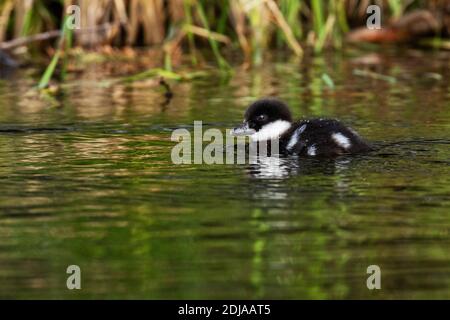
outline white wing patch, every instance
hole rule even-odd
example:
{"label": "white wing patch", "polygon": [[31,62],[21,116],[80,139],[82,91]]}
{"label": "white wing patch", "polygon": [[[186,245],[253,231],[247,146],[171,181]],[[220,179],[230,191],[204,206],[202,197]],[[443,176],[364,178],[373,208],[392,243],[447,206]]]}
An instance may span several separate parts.
{"label": "white wing patch", "polygon": [[310,156],[315,156],[316,154],[316,146],[314,145],[312,145],[308,148],[307,153]]}
{"label": "white wing patch", "polygon": [[345,149],[347,149],[351,147],[351,144],[349,138],[345,136],[341,133],[333,133],[332,135],[332,139],[340,146]]}
{"label": "white wing patch", "polygon": [[305,124],[303,125],[297,129],[296,129],[294,133],[289,141],[288,146],[287,144],[287,149],[290,150],[296,145],[301,134],[306,128],[308,126]]}
{"label": "white wing patch", "polygon": [[282,120],[277,120],[262,127],[259,131],[255,133],[250,136],[253,141],[265,141],[278,138],[286,131],[290,128],[291,124],[290,122]]}

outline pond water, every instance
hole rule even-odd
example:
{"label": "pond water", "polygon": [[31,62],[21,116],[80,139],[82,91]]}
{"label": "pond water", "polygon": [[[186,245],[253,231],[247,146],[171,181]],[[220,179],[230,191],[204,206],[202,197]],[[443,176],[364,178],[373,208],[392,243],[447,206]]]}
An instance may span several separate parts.
{"label": "pond water", "polygon": [[[22,69],[0,81],[0,298],[142,298],[146,299],[211,298],[337,299],[352,298],[450,298],[450,138],[450,54],[409,50],[369,53],[348,51],[306,59],[301,63],[281,56],[261,67],[246,71],[238,68],[228,78],[212,68],[206,68],[207,75],[190,81],[170,83],[175,96],[167,101],[162,90],[145,82],[104,85],[110,74],[101,66],[89,65],[83,74],[76,74],[54,99],[39,98],[28,92],[36,80],[35,73]],[[193,131],[193,120],[202,120],[205,128],[227,129],[240,122],[247,105],[259,97],[276,95],[289,104],[296,117],[335,117],[352,126],[377,147],[376,151],[366,155],[328,160],[300,159],[281,159],[276,171],[266,158],[253,165],[199,164],[174,165],[171,160],[171,130],[182,127]],[[81,268],[82,290],[67,290],[66,267],[77,264]],[[370,264],[381,268],[381,290],[368,290],[366,283]],[[334,81],[334,88],[324,81],[325,73]],[[371,72],[391,77],[380,79]]]}

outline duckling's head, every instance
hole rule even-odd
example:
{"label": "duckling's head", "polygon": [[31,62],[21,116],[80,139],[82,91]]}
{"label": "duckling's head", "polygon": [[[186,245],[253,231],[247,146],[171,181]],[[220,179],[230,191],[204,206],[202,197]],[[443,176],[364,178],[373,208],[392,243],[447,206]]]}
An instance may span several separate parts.
{"label": "duckling's head", "polygon": [[252,140],[257,141],[269,140],[277,138],[291,126],[292,118],[291,113],[287,105],[283,102],[274,98],[263,98],[251,104],[245,112],[243,124],[231,130],[231,134],[236,136],[241,135],[246,135],[251,136]]}

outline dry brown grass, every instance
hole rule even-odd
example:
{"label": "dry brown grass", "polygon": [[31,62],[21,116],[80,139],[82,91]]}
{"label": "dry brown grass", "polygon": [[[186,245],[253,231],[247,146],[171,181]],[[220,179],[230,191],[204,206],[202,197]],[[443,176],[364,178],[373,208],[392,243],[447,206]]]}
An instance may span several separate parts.
{"label": "dry brown grass", "polygon": [[[366,15],[365,8],[374,3],[382,5],[385,11],[391,10],[394,16],[413,6],[428,6],[434,9],[444,7],[447,3],[442,0],[427,1],[413,0],[330,0],[314,6],[314,0],[219,0],[215,1],[203,0],[58,0],[47,1],[29,0],[0,0],[0,42],[24,36],[56,29],[61,23],[66,7],[73,4],[81,7],[81,27],[92,32],[79,32],[75,34],[75,45],[94,48],[105,44],[113,46],[150,46],[161,45],[166,55],[168,65],[173,56],[187,51],[183,44],[189,45],[189,52],[195,55],[192,62],[199,53],[197,47],[210,45],[219,63],[221,59],[222,48],[235,45],[241,48],[245,63],[261,63],[266,49],[274,44],[288,48],[295,55],[302,56],[305,45],[312,45],[318,53],[324,47],[339,44],[350,24],[361,23]],[[110,26],[106,32],[94,32],[106,23]]]}

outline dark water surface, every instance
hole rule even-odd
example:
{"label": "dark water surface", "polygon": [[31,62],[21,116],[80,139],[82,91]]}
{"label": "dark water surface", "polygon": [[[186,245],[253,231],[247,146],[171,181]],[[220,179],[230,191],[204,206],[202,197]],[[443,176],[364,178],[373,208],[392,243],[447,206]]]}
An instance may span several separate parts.
{"label": "dark water surface", "polygon": [[[291,299],[364,298],[450,298],[450,147],[450,54],[409,51],[361,58],[362,53],[352,52],[308,59],[301,64],[283,59],[249,71],[237,69],[229,79],[212,70],[208,76],[187,82],[171,83],[175,96],[167,103],[160,88],[141,83],[104,85],[102,68],[91,65],[54,100],[36,97],[28,92],[33,80],[22,70],[0,84],[0,298],[287,298]],[[280,159],[277,166],[269,159],[262,159],[255,165],[175,165],[171,163],[171,130],[182,127],[192,130],[193,120],[202,120],[207,128],[230,128],[241,119],[246,106],[257,98],[274,94],[289,103],[296,117],[336,117],[351,125],[378,148],[376,152],[358,157],[342,157],[335,160]],[[82,290],[66,289],[66,268],[74,263],[82,269]],[[382,289],[370,291],[366,286],[368,265],[379,265],[382,273]],[[355,69],[372,71],[393,77],[390,81],[354,74]],[[332,89],[321,78],[325,72],[335,81]]]}

